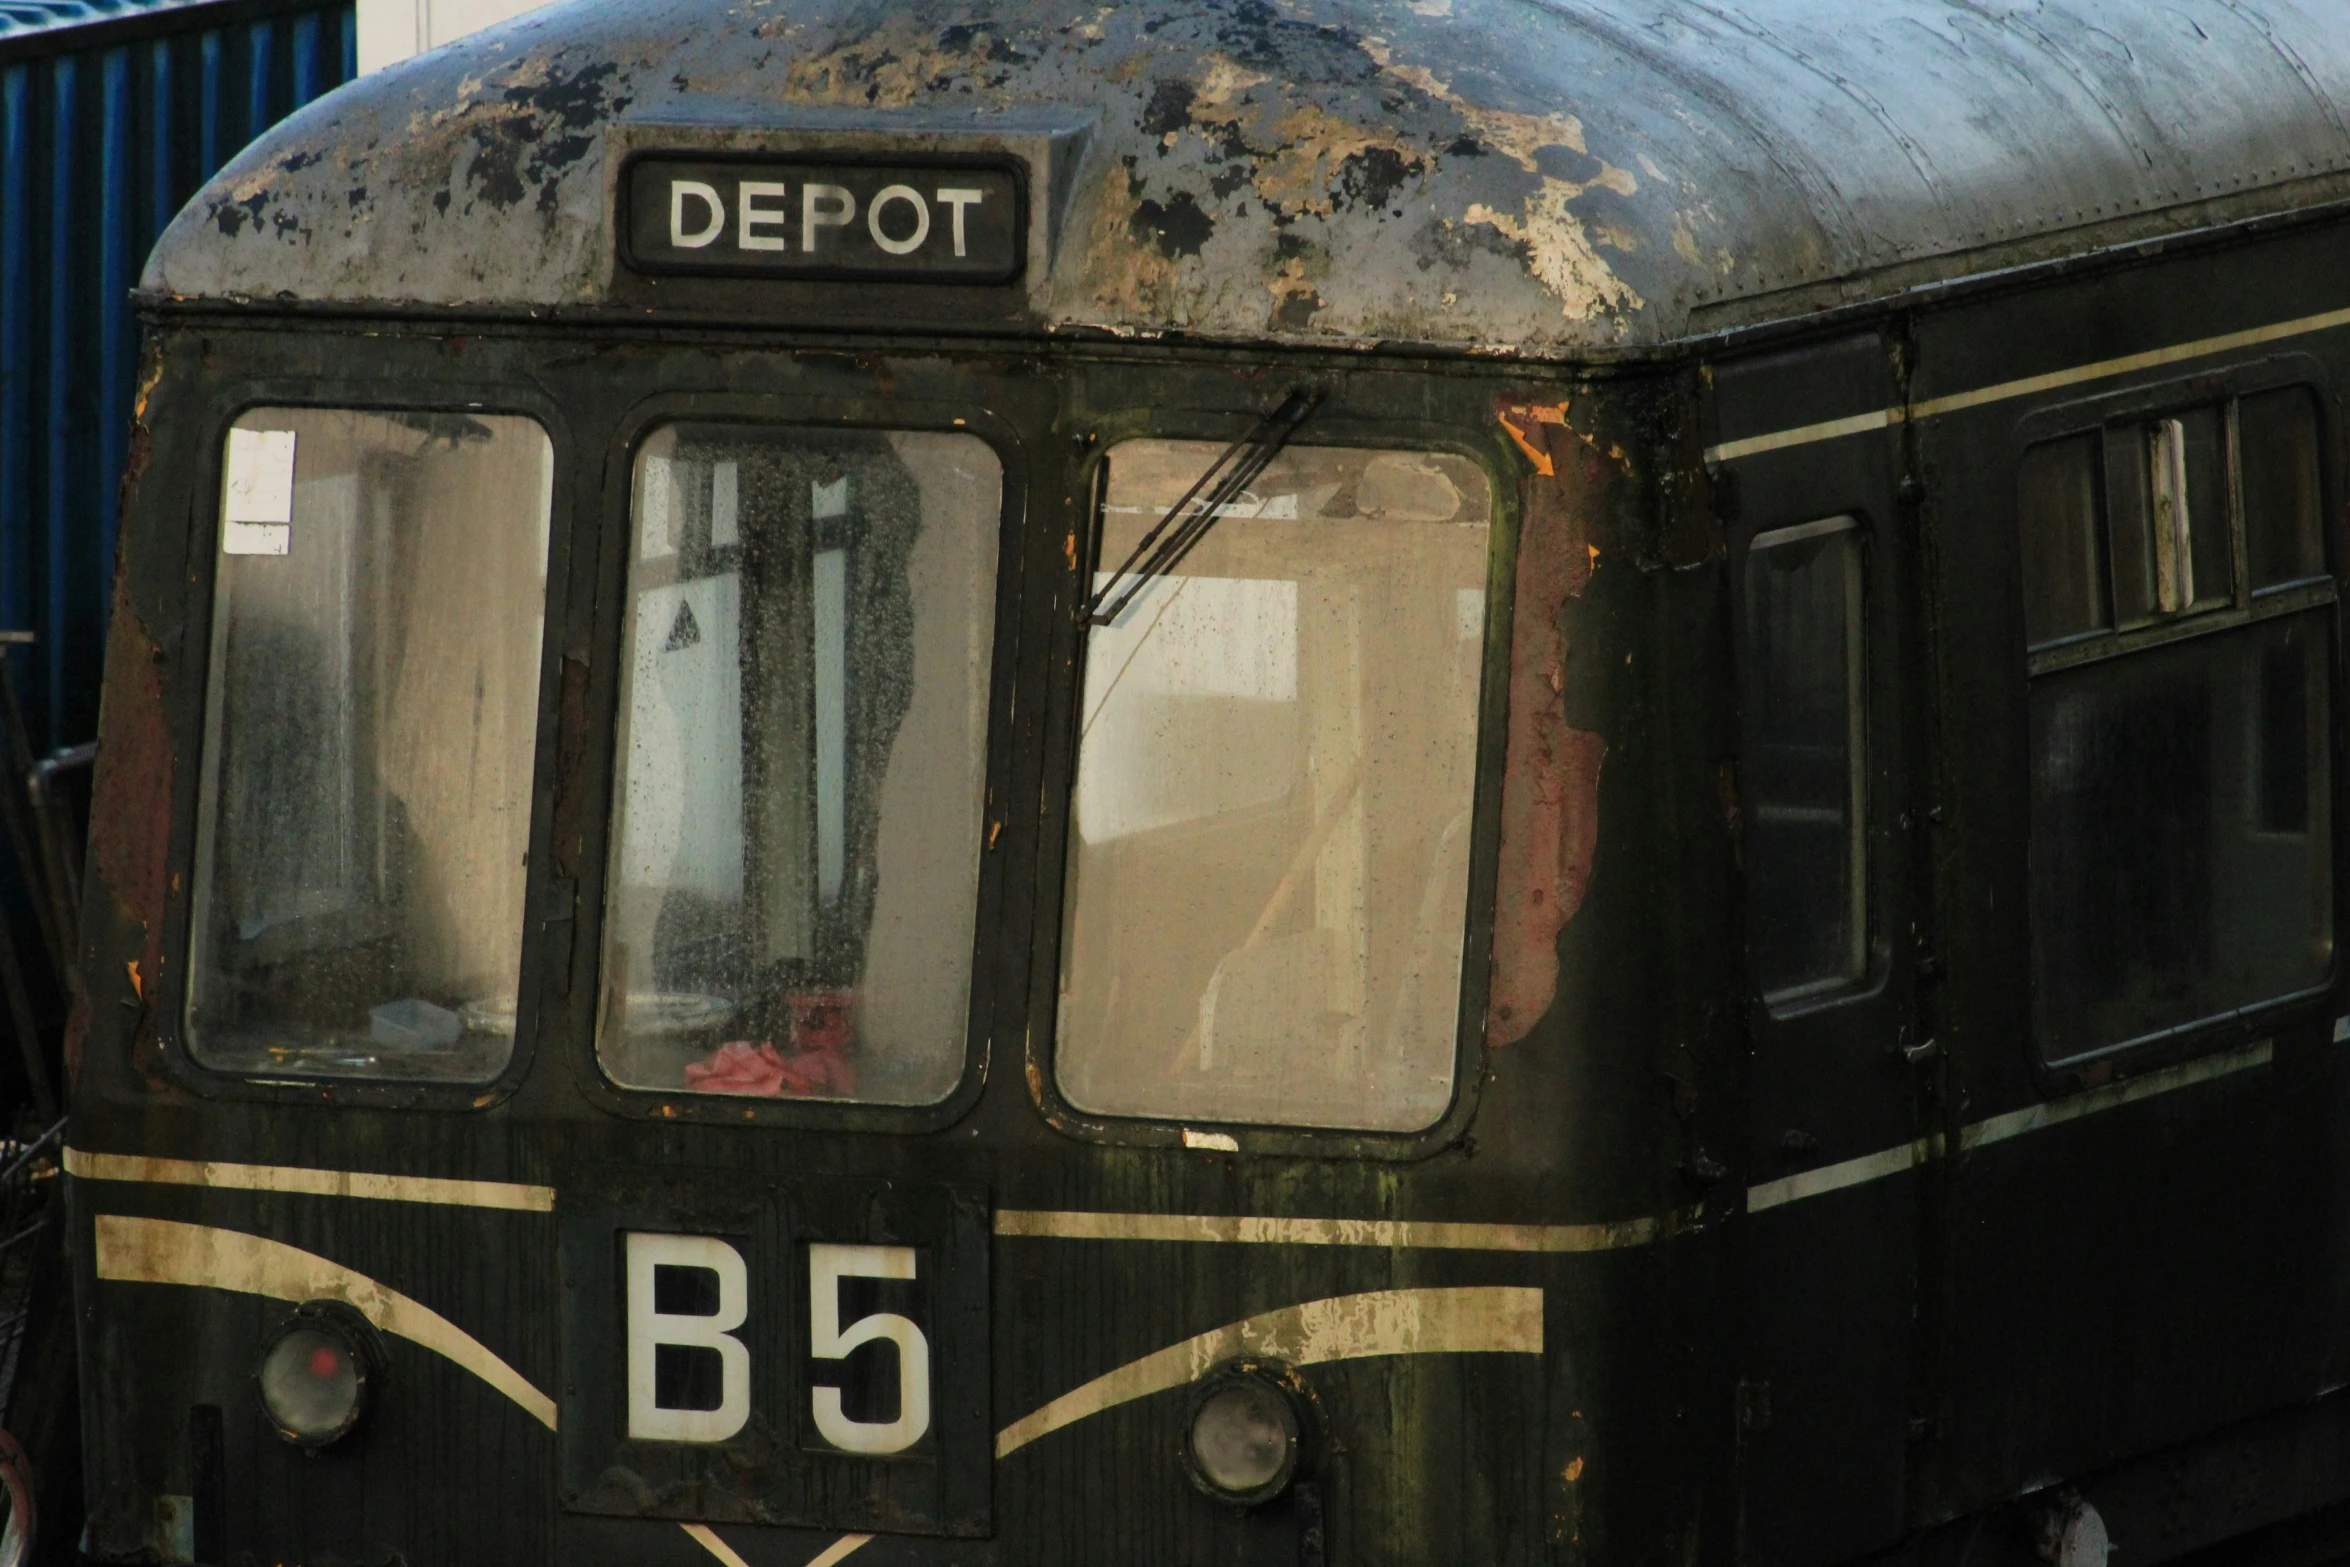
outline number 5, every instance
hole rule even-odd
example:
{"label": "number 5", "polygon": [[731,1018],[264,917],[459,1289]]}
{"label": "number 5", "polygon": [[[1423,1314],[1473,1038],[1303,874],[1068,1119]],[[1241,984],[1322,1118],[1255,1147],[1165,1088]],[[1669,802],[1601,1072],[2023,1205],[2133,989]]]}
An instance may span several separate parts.
{"label": "number 5", "polygon": [[912,1280],[916,1275],[916,1253],[911,1247],[809,1244],[811,1350],[815,1359],[840,1360],[865,1343],[884,1339],[896,1344],[899,1361],[900,1408],[896,1420],[884,1423],[852,1420],[845,1415],[838,1387],[815,1387],[812,1392],[815,1423],[822,1438],[849,1453],[887,1455],[908,1449],[924,1435],[930,1422],[928,1343],[918,1326],[901,1315],[882,1313],[865,1316],[842,1330],[839,1315],[839,1284],[845,1276]]}

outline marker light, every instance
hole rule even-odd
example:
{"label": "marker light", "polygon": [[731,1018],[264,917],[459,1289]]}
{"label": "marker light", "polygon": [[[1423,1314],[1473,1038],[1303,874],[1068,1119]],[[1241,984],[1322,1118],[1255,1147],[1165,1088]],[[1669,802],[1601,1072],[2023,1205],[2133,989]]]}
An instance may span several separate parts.
{"label": "marker light", "polygon": [[1295,1475],[1300,1459],[1302,1427],[1296,1401],[1279,1379],[1282,1369],[1242,1361],[1216,1369],[1194,1386],[1183,1444],[1184,1465],[1197,1486],[1216,1499],[1244,1506],[1266,1502],[1283,1493]]}
{"label": "marker light", "polygon": [[303,1305],[266,1340],[255,1374],[255,1385],[264,1413],[282,1439],[308,1450],[322,1449],[341,1439],[357,1425],[365,1413],[381,1361],[373,1328],[355,1310],[339,1302],[313,1301]]}

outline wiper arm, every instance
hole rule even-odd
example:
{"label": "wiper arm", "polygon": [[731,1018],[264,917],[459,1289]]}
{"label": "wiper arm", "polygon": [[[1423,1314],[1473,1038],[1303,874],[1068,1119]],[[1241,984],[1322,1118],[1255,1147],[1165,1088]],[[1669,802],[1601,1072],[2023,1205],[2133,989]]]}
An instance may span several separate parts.
{"label": "wiper arm", "polygon": [[[1218,520],[1223,511],[1261,474],[1316,409],[1325,394],[1319,387],[1298,387],[1222,453],[1138,543],[1108,581],[1083,604],[1080,623],[1103,626],[1113,623],[1153,579],[1169,574]],[[1204,489],[1207,498],[1186,515]]]}

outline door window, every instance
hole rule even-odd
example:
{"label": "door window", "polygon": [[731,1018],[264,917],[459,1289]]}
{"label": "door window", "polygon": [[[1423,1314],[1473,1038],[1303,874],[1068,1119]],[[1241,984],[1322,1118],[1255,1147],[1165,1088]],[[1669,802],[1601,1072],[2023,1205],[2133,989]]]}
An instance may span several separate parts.
{"label": "door window", "polygon": [[[1486,476],[1465,459],[1421,453],[1290,447],[1270,464],[1167,575],[1151,578],[1110,624],[1091,628],[1086,651],[1057,1052],[1059,1089],[1078,1109],[1101,1114],[1409,1132],[1431,1125],[1449,1105],[1454,1082],[1491,502]],[[1121,561],[1219,455],[1214,445],[1149,440],[1110,451],[1099,558]]]}
{"label": "door window", "polygon": [[522,936],[552,469],[548,436],[525,417],[262,408],[239,418],[227,439],[199,798],[187,1019],[191,1052],[206,1065],[243,1073],[482,1081],[495,1077],[509,1057]]}
{"label": "door window", "polygon": [[1002,468],[990,447],[970,435],[674,423],[649,436],[636,459],[614,825],[606,902],[599,1050],[606,1072],[626,1087],[915,1105],[943,1100],[962,1079],[975,928]]}
{"label": "door window", "polygon": [[1754,537],[1747,554],[1744,667],[1747,745],[1741,763],[1747,814],[1744,834],[1751,958],[1758,987],[1767,1003],[1784,1004],[1851,985],[1866,968],[1865,766],[1862,543],[1856,519],[1843,516],[1765,532]]}

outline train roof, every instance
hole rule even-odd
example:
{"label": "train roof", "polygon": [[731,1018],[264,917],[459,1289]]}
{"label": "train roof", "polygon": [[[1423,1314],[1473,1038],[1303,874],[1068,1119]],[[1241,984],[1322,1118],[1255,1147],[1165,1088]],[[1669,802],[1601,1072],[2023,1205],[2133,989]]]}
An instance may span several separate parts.
{"label": "train roof", "polygon": [[641,148],[981,148],[1027,160],[1037,233],[1016,313],[1039,329],[1604,357],[2068,254],[2314,205],[2350,192],[2350,35],[2331,0],[1183,0],[1093,7],[1078,0],[569,0],[347,85],[276,127],[201,190],[155,247],[142,286],[162,298],[532,311],[619,308],[614,215],[620,162]]}

